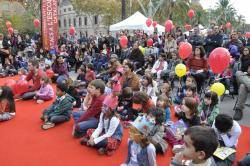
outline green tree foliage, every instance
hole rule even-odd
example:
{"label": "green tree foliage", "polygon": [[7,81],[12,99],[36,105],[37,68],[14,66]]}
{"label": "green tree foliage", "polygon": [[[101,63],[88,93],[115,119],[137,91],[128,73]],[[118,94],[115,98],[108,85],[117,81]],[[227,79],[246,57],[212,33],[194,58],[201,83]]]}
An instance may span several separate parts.
{"label": "green tree foliage", "polygon": [[15,15],[3,15],[1,20],[0,18],[0,33],[2,33],[6,34],[8,32],[7,28],[5,24],[7,20],[11,22],[14,30],[18,30],[20,33],[27,34],[31,34],[39,30],[34,28],[33,21],[34,17],[31,15],[27,13],[23,15],[13,14]]}

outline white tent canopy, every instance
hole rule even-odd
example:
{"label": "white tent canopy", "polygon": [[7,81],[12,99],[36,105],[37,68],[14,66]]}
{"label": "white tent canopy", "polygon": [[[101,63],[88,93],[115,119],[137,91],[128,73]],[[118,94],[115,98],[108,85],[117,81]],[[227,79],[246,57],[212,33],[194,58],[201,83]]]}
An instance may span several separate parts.
{"label": "white tent canopy", "polygon": [[[116,24],[110,26],[110,31],[113,32],[123,30],[143,30],[148,33],[153,33],[154,31],[154,30],[153,26],[147,28],[146,21],[148,18],[144,16],[144,15],[137,11],[136,13],[124,20]],[[158,33],[163,34],[161,33],[165,32],[165,27],[162,26],[158,24],[157,27]]]}

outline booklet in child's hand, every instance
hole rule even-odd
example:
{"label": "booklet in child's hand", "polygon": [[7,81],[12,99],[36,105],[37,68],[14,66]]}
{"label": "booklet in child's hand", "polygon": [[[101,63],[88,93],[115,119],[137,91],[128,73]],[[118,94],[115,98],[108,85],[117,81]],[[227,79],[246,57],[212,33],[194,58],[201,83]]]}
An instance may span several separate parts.
{"label": "booklet in child's hand", "polygon": [[180,120],[176,122],[168,128],[170,132],[174,135],[176,135],[178,132],[179,135],[183,135],[185,131],[187,128],[186,124],[182,121],[184,120]]}
{"label": "booklet in child's hand", "polygon": [[213,155],[217,157],[222,160],[225,160],[227,157],[236,152],[236,150],[232,148],[226,147],[218,147],[214,153]]}

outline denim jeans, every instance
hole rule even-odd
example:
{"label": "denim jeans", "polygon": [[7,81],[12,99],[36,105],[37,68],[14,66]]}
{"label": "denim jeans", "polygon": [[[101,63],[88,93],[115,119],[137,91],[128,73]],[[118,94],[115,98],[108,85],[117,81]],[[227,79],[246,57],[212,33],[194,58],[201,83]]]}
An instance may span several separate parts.
{"label": "denim jeans", "polygon": [[73,118],[75,122],[75,129],[77,132],[84,133],[84,135],[87,131],[87,130],[92,128],[96,129],[98,127],[99,119],[98,119],[94,117],[92,117],[86,120],[87,121],[81,121],[83,122],[76,123],[77,121],[81,116],[82,115],[84,114],[84,111],[79,111],[77,112],[73,112]]}
{"label": "denim jeans", "polygon": [[32,91],[34,92],[27,92],[22,95],[22,99],[25,100],[33,99],[36,94],[36,91]]}
{"label": "denim jeans", "polygon": [[54,116],[50,117],[49,121],[55,124],[62,123],[68,121],[69,119],[67,116],[63,115],[57,115],[59,116]]}

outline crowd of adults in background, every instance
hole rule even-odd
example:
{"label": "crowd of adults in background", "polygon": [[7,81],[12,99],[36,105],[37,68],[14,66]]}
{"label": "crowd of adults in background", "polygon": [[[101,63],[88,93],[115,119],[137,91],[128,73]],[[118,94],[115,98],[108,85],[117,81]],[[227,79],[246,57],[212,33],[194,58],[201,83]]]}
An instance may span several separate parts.
{"label": "crowd of adults in background", "polygon": [[[90,131],[89,128],[101,128],[106,125],[106,121],[99,121],[99,117],[114,118],[112,110],[117,109],[122,121],[135,121],[141,113],[151,114],[150,110],[155,105],[163,110],[165,119],[156,121],[157,125],[170,125],[169,106],[175,105],[175,115],[191,127],[197,125],[212,126],[226,146],[235,148],[241,129],[237,122],[232,120],[241,120],[250,88],[250,41],[242,33],[237,31],[228,32],[213,24],[207,31],[207,35],[201,34],[198,26],[194,26],[193,30],[186,34],[178,27],[169,33],[162,34],[154,33],[150,35],[139,30],[131,31],[124,30],[111,35],[110,31],[107,35],[99,34],[92,36],[85,36],[81,34],[79,38],[73,37],[66,34],[60,35],[58,42],[58,50],[43,50],[39,33],[32,36],[15,33],[11,35],[0,34],[0,56],[1,60],[0,73],[1,77],[7,77],[27,73],[26,81],[33,79],[34,85],[25,92],[14,96],[17,99],[40,99],[38,103],[48,99],[39,97],[37,92],[42,85],[47,85],[43,77],[44,73],[51,77],[52,81],[57,84],[57,95],[62,97],[56,100],[55,107],[50,107],[44,111],[42,118],[45,122],[42,128],[47,129],[70,119],[70,115],[66,114],[58,116],[54,113],[51,115],[52,110],[60,108],[69,110],[72,103],[74,107],[82,108],[81,112],[73,113],[75,123],[72,134],[76,137],[83,137],[81,144],[104,146],[112,144],[112,148],[106,149],[110,155],[118,145],[122,135],[122,130],[118,120],[114,119],[103,131],[108,133],[107,128],[116,126],[111,135],[116,134],[116,140],[105,140],[97,136],[99,131]],[[217,94],[207,91],[205,82],[212,81],[219,79],[226,87],[226,94],[239,96],[235,107],[235,113],[233,119],[223,114],[219,114]],[[208,61],[211,52],[218,47],[224,47],[228,49],[232,58],[230,65],[222,74],[216,75],[212,73]],[[157,152],[164,153],[166,149],[165,140],[174,146],[173,152],[180,152],[183,147],[183,138],[173,138],[166,132],[163,140],[153,140]],[[180,59],[178,52],[179,46],[184,42],[188,42],[192,45],[193,53],[186,59]],[[183,79],[179,80],[176,76],[174,70],[177,64],[182,63],[186,64],[188,71]],[[235,129],[235,140],[229,140],[224,134]],[[127,36],[128,42],[127,46],[121,46],[119,40],[121,36]],[[110,113],[102,112],[101,103],[109,108]],[[77,80],[71,80],[71,72],[77,73]],[[222,121],[228,122],[225,128],[221,125]],[[102,96],[113,94],[112,99]],[[61,99],[65,102],[63,107],[60,103]],[[152,116],[158,117],[153,112]],[[125,127],[130,123],[124,123]],[[39,82],[42,77],[43,82]],[[98,152],[103,153],[102,149]],[[154,159],[149,158],[150,162]]]}

